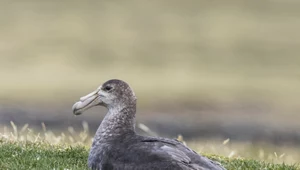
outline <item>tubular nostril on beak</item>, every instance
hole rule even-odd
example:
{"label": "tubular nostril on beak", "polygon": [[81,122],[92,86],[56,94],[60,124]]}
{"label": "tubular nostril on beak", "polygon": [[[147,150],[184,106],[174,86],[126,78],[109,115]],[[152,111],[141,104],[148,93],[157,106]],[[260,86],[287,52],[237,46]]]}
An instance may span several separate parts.
{"label": "tubular nostril on beak", "polygon": [[94,106],[100,105],[102,104],[102,100],[99,97],[99,92],[101,88],[98,88],[98,89],[92,92],[87,95],[80,98],[80,100],[73,105],[72,110],[74,115],[79,115],[85,111],[86,110]]}
{"label": "tubular nostril on beak", "polygon": [[97,94],[99,90],[98,89],[92,92],[87,95],[80,98],[80,101],[84,101],[91,97],[95,95],[97,95]]}

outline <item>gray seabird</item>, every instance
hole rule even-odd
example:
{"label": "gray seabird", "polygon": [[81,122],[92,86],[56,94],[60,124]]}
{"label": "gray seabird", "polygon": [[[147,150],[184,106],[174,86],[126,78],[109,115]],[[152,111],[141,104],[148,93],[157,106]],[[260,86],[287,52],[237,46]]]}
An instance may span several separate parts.
{"label": "gray seabird", "polygon": [[176,140],[156,137],[141,136],[135,133],[136,97],[132,89],[123,81],[114,79],[106,82],[96,90],[89,94],[83,97],[73,105],[73,113],[77,115],[94,106],[103,106],[107,108],[108,112],[99,127],[94,137],[88,160],[88,166],[94,170],[226,170],[220,164],[209,159],[197,153]]}

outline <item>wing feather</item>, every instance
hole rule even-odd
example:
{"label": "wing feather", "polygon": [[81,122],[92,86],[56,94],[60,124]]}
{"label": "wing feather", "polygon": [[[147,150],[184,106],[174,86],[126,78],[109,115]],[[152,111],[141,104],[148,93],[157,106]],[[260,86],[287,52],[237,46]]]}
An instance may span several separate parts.
{"label": "wing feather", "polygon": [[180,142],[178,140],[162,138],[147,137],[141,141],[142,143],[146,144],[151,145],[152,151],[153,152],[170,161],[174,161],[178,163],[179,163],[180,166],[184,166],[190,168],[188,169],[203,170],[209,169],[212,170],[226,170],[220,164],[209,159],[197,153]]}

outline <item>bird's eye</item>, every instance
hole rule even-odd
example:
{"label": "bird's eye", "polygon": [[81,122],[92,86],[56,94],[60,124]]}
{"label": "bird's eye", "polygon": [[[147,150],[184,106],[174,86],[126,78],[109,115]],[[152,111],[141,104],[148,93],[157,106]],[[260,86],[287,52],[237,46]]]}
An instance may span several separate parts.
{"label": "bird's eye", "polygon": [[106,86],[105,88],[104,86],[104,91],[109,91],[113,88],[110,86]]}

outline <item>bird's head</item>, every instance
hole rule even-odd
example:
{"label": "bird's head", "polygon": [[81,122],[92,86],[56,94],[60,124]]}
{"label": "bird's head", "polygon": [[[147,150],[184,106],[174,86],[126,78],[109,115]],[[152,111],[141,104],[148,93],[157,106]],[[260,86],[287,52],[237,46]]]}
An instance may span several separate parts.
{"label": "bird's head", "polygon": [[73,114],[78,115],[79,115],[88,109],[98,105],[103,106],[109,109],[119,107],[127,106],[136,104],[136,97],[134,93],[128,84],[121,80],[113,79],[106,82],[97,88],[96,90],[85,96],[80,98],[80,101],[77,102],[72,106]]}

